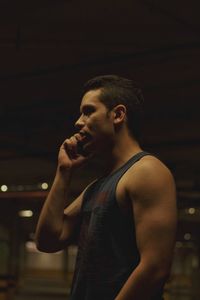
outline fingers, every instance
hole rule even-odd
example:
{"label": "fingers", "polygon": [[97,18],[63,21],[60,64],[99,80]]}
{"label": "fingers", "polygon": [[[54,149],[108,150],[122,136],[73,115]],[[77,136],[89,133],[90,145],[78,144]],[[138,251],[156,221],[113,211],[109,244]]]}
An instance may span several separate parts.
{"label": "fingers", "polygon": [[80,145],[82,144],[83,138],[78,132],[77,134],[75,134],[71,137],[65,140],[61,146],[60,149],[58,156],[58,163],[62,170],[67,170],[67,171],[78,168],[86,163],[90,157],[89,155],[85,155],[83,151],[82,152],[78,150],[78,145],[80,149]]}
{"label": "fingers", "polygon": [[70,158],[75,158],[77,155],[77,149],[76,151],[77,145],[77,141],[75,137],[71,137],[71,138],[65,140],[64,144],[65,148],[66,151]]}
{"label": "fingers", "polygon": [[63,144],[65,149],[65,150],[71,159],[74,158],[76,158],[78,155],[77,146],[78,142],[82,140],[82,139],[81,135],[77,133],[78,134],[75,134],[71,137],[70,138],[65,140]]}

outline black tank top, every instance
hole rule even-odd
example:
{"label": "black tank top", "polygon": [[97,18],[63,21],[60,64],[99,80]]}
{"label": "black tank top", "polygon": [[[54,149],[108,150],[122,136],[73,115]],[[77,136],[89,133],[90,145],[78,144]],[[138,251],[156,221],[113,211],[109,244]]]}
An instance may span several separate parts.
{"label": "black tank top", "polygon": [[[124,284],[139,262],[139,254],[136,243],[135,231],[133,215],[129,217],[122,212],[118,205],[116,198],[116,188],[120,179],[127,170],[135,163],[144,156],[150,154],[146,152],[141,152],[135,155],[122,166],[110,175],[94,182],[86,191],[83,198],[81,224],[78,252],[70,300],[113,300],[117,295]],[[161,300],[162,296],[157,296],[155,300]]]}

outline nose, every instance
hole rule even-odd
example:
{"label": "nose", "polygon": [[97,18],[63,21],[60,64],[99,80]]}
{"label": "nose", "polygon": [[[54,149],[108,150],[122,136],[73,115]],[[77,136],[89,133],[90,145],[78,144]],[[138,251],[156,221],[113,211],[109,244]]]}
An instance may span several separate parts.
{"label": "nose", "polygon": [[82,114],[75,123],[75,127],[80,130],[81,129],[82,129],[84,125],[84,120],[83,122]]}

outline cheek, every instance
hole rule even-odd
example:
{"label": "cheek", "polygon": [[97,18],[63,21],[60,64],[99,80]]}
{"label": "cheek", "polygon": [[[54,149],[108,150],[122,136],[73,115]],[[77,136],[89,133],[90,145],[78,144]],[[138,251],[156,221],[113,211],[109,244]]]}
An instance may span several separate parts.
{"label": "cheek", "polygon": [[101,119],[96,117],[93,117],[89,119],[87,123],[88,128],[95,130],[97,130],[99,126],[102,126],[102,121]]}
{"label": "cheek", "polygon": [[97,116],[98,115],[94,116],[89,119],[88,118],[87,125],[88,129],[95,133],[98,133],[102,135],[107,135],[110,130],[110,128],[111,124],[110,124],[108,119],[104,116],[106,115],[101,116],[103,115]]}

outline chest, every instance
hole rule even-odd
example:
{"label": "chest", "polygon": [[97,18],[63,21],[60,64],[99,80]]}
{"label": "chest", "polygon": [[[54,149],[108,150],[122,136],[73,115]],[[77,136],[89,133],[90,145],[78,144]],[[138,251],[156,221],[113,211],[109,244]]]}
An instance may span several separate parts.
{"label": "chest", "polygon": [[132,203],[127,190],[127,177],[125,173],[121,178],[113,183],[109,182],[98,182],[94,187],[86,196],[86,200],[84,206],[84,211],[89,213],[88,214],[100,212],[104,213],[109,211],[109,213],[112,217],[112,212],[115,206],[122,214],[128,216],[132,215]]}

